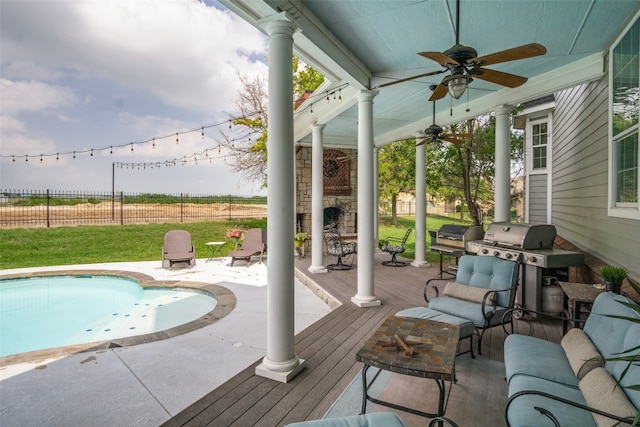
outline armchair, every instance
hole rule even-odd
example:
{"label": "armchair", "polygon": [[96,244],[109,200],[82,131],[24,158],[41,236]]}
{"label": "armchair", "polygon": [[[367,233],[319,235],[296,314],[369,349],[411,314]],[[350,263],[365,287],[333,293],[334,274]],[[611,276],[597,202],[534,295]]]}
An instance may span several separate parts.
{"label": "armchair", "polygon": [[389,237],[379,242],[379,248],[384,252],[391,254],[391,260],[382,262],[383,265],[397,267],[405,266],[408,264],[405,262],[397,260],[397,255],[405,252],[405,245],[407,240],[409,236],[413,229],[408,229],[405,234],[403,238],[399,238]]}
{"label": "armchair", "polygon": [[324,238],[327,254],[337,256],[337,263],[327,265],[327,269],[334,270],[346,270],[350,269],[354,266],[348,262],[344,263],[349,257],[357,253],[357,242],[347,242],[343,240],[338,229],[336,228],[329,228],[324,230]]}
{"label": "armchair", "polygon": [[[514,307],[518,280],[519,265],[515,262],[488,256],[477,256],[465,255],[460,258],[455,282],[450,282],[450,279],[431,279],[425,284],[424,297],[430,309],[446,314],[469,320],[473,323],[478,337],[478,354],[481,354],[482,337],[487,329],[507,323],[511,326],[512,316],[502,316],[506,312],[513,313],[509,310]],[[447,282],[441,296],[439,290],[432,282],[443,281]],[[428,289],[434,289],[435,297],[430,300],[427,294]]]}

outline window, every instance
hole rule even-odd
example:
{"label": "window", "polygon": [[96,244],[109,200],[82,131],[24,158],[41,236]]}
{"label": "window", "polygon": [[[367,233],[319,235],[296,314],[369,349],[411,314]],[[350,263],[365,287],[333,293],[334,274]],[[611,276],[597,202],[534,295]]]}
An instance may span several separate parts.
{"label": "window", "polygon": [[[610,111],[611,133],[610,166],[612,170],[611,177],[611,206],[610,213],[616,216],[631,217],[638,218],[638,199],[640,183],[640,178],[638,173],[640,158],[638,143],[639,126],[638,117],[639,112],[638,97],[640,93],[640,20],[636,19],[633,23],[610,50],[610,92],[611,106]],[[635,212],[633,215],[629,211]]]}
{"label": "window", "polygon": [[547,165],[547,139],[548,135],[547,128],[547,122],[532,125],[532,147],[533,151],[532,160],[532,168],[535,170],[542,169],[546,169]]}

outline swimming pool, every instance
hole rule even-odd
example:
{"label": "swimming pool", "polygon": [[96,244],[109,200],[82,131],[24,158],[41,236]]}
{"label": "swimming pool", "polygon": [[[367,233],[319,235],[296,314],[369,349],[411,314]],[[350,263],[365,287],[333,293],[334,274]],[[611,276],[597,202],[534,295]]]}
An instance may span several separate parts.
{"label": "swimming pool", "polygon": [[176,288],[143,288],[135,279],[109,275],[91,275],[87,274],[32,277],[0,280],[0,357],[38,350],[77,344],[111,340],[163,331],[197,319],[213,311],[217,303],[213,295],[193,289]]}

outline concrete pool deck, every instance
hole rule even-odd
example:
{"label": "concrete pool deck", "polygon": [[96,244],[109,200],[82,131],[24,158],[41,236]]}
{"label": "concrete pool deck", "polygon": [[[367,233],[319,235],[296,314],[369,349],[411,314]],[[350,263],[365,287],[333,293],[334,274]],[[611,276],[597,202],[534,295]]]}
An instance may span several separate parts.
{"label": "concrete pool deck", "polygon": [[[0,426],[111,426],[118,425],[157,426],[266,355],[266,264],[253,263],[248,267],[243,262],[230,267],[228,258],[207,262],[200,258],[192,269],[163,270],[158,261],[148,262],[97,264],[5,270],[0,270],[0,276],[17,273],[74,271],[79,270],[114,270],[145,274],[159,281],[182,281],[207,283],[229,289],[235,296],[235,306],[228,314],[205,326],[170,338],[136,345],[87,351],[10,364],[0,367]],[[295,288],[295,334],[301,331],[328,313],[331,308],[313,291],[296,279]]]}

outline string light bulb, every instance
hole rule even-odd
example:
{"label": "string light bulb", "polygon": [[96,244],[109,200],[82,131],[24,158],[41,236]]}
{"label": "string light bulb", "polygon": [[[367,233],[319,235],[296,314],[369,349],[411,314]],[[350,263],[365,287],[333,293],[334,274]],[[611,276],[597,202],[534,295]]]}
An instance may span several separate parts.
{"label": "string light bulb", "polygon": [[155,136],[152,140],[152,148],[155,149],[156,147],[155,140]]}
{"label": "string light bulb", "polygon": [[201,139],[205,139],[204,128],[203,126],[201,129]]}
{"label": "string light bulb", "polygon": [[179,135],[180,134],[176,133],[176,144],[179,144]]}

